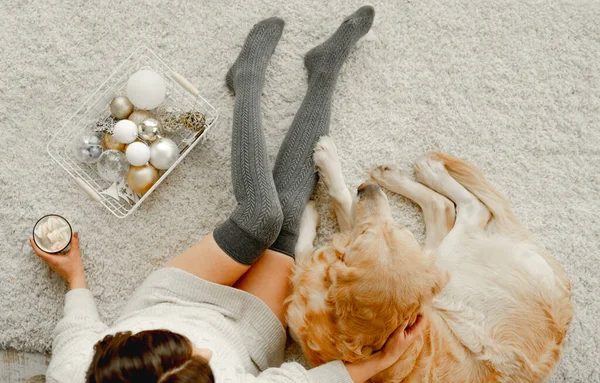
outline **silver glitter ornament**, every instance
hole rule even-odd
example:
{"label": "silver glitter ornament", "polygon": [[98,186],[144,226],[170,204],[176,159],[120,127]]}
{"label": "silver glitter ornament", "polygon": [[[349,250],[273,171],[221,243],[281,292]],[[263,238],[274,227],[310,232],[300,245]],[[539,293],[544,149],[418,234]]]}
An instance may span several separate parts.
{"label": "silver glitter ornament", "polygon": [[114,126],[117,121],[114,117],[110,116],[109,116],[102,120],[97,121],[93,129],[95,133],[105,133],[112,132]]}
{"label": "silver glitter ornament", "polygon": [[111,113],[113,117],[119,120],[126,119],[134,110],[134,106],[126,96],[116,96],[110,104]]}
{"label": "silver glitter ornament", "polygon": [[159,121],[153,118],[148,118],[140,123],[138,126],[138,135],[142,140],[152,142],[158,139],[162,133],[161,128]]}
{"label": "silver glitter ornament", "polygon": [[115,150],[107,150],[101,156],[96,166],[97,166],[98,173],[102,179],[111,182],[115,182],[121,179],[125,178],[129,168],[129,164],[125,156],[121,151]]}
{"label": "silver glitter ornament", "polygon": [[163,134],[168,135],[172,134],[183,127],[182,118],[182,111],[176,107],[172,105],[167,104],[158,108],[157,113],[157,118],[160,122]]}
{"label": "silver glitter ornament", "polygon": [[161,138],[156,141],[150,146],[150,163],[156,168],[161,170],[165,170],[172,166],[176,162],[179,157],[179,149],[175,142],[167,138]]}
{"label": "silver glitter ornament", "polygon": [[102,138],[102,134],[84,133],[76,138],[73,143],[72,152],[76,160],[83,163],[92,163],[97,162],[103,152],[103,148],[101,146]]}

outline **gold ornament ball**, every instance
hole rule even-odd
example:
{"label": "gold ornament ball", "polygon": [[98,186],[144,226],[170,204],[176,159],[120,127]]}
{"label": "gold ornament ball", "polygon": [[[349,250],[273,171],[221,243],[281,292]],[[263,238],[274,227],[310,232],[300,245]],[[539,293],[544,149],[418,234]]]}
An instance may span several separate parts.
{"label": "gold ornament ball", "polygon": [[128,172],[127,178],[127,182],[130,188],[135,192],[140,194],[144,194],[157,182],[158,178],[158,172],[152,165],[147,164],[142,166],[131,166]]}
{"label": "gold ornament ball", "polygon": [[128,119],[132,121],[137,125],[138,125],[142,122],[147,119],[152,118],[152,114],[149,112],[145,110],[137,110],[135,111],[129,115]]}
{"label": "gold ornament ball", "polygon": [[125,149],[126,144],[124,144],[115,139],[113,135],[110,133],[106,133],[102,141],[102,145],[105,149],[112,150],[116,150],[121,151]]}
{"label": "gold ornament ball", "polygon": [[110,108],[112,116],[119,120],[126,119],[134,110],[134,106],[126,96],[116,96],[110,104]]}

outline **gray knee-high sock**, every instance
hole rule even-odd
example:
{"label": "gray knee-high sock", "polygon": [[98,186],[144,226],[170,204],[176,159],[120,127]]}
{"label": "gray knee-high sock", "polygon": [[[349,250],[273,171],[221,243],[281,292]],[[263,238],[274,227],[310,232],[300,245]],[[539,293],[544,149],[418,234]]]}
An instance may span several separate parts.
{"label": "gray knee-high sock", "polygon": [[235,92],[235,100],[232,133],[231,173],[234,193],[238,204],[228,220],[214,230],[213,237],[222,250],[239,263],[250,265],[273,243],[279,233],[283,217],[267,156],[265,139],[261,124],[260,101],[267,66],[270,58],[280,38],[284,24],[283,20],[276,18],[269,18],[255,25],[249,34],[238,58],[226,76],[227,85]]}
{"label": "gray knee-high sock", "polygon": [[329,132],[332,97],[339,71],[352,48],[358,40],[368,32],[373,23],[374,9],[369,6],[364,6],[347,18],[333,35],[325,42],[309,51],[305,57],[305,65],[308,71],[308,89],[302,104],[296,115],[279,151],[274,169],[273,174],[284,216],[281,232],[276,240],[270,248],[293,257],[298,235],[300,219],[306,204],[313,192],[317,179],[313,157],[313,150],[319,138]]}

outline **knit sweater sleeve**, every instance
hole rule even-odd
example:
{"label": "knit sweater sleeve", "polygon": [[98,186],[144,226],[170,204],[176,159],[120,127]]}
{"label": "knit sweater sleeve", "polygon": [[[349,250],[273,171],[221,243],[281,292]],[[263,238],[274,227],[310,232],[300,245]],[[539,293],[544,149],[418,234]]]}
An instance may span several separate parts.
{"label": "knit sweater sleeve", "polygon": [[239,377],[239,381],[251,383],[353,383],[353,382],[342,361],[334,361],[309,370],[299,364],[294,362],[290,363],[284,363],[280,368],[271,368],[266,370],[256,377],[248,374],[243,377]]}
{"label": "knit sweater sleeve", "polygon": [[99,339],[101,333],[107,329],[106,325],[101,322],[97,310],[92,294],[88,289],[75,289],[68,292],[65,297],[64,316],[58,323],[53,333],[52,357],[46,375],[48,383],[84,382],[86,373],[93,355],[93,346]]}

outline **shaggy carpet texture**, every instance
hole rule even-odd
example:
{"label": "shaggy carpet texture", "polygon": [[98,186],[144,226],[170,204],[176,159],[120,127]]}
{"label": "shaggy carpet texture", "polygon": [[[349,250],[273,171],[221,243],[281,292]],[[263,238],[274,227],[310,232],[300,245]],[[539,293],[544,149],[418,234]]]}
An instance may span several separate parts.
{"label": "shaggy carpet texture", "polygon": [[[303,67],[303,54],[330,35],[344,18],[363,3],[356,0],[304,1],[152,1],[47,1],[4,2],[0,20],[0,100],[0,239],[0,347],[39,352],[50,350],[52,330],[61,316],[66,285],[31,252],[26,241],[36,220],[47,212],[65,215],[80,233],[81,247],[90,289],[95,296],[102,319],[109,323],[115,319],[127,298],[148,274],[193,244],[224,220],[235,206],[229,172],[232,99],[223,79],[254,22],[275,15],[287,20],[283,36],[269,66],[263,102],[269,157],[273,159],[306,89],[306,73]],[[390,162],[407,169],[425,151],[442,150],[476,163],[511,202],[518,216],[564,267],[572,282],[575,313],[566,349],[552,382],[600,382],[600,339],[599,218],[600,150],[600,3],[596,1],[408,1],[372,1],[377,13],[373,29],[357,46],[344,66],[335,94],[331,133],[337,143],[348,185],[354,188],[366,179],[372,167]],[[89,198],[45,152],[46,141],[56,132],[55,123],[65,120],[138,45],[147,45],[191,82],[220,110],[221,118],[204,145],[195,149],[131,218],[120,220]],[[423,238],[423,224],[420,209],[405,199],[389,194],[395,218]],[[315,193],[323,219],[318,240],[325,241],[336,228],[322,185]],[[297,346],[291,346],[289,358],[302,359]]]}

